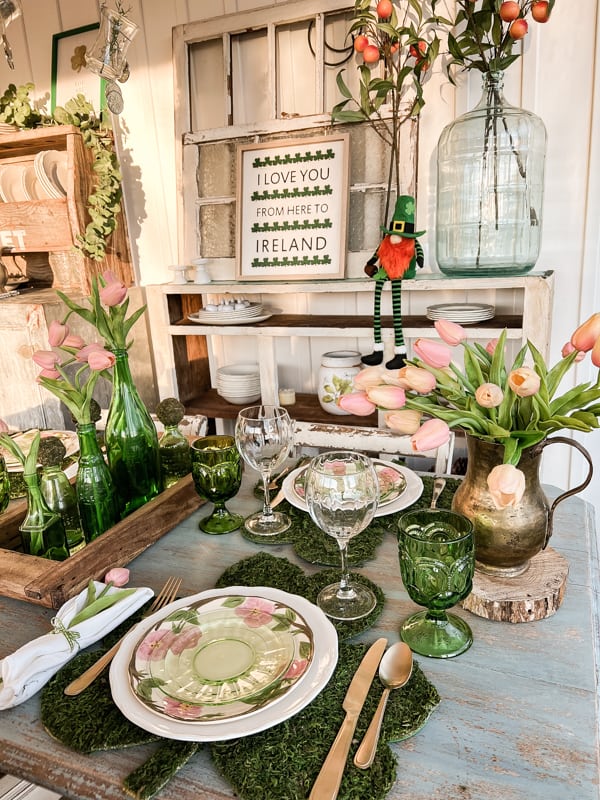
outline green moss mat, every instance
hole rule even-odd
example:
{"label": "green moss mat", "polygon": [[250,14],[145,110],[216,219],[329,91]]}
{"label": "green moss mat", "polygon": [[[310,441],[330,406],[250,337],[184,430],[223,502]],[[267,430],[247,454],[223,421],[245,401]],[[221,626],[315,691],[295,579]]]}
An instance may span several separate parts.
{"label": "green moss mat", "polygon": [[[293,800],[306,797],[343,719],[342,701],[350,681],[368,646],[361,644],[342,643],[337,667],[329,683],[317,698],[298,715],[265,732],[233,741],[210,744],[215,764],[242,800]],[[96,650],[78,655],[54,676],[41,692],[41,720],[49,734],[73,749],[86,754],[101,750],[124,748],[151,742],[157,742],[156,751],[124,780],[124,790],[138,800],[150,800],[189,760],[202,744],[162,739],[135,726],[124,717],[111,700],[108,669],[78,697],[67,697],[62,693],[66,685],[96,661],[101,651]],[[339,795],[339,800],[381,800],[395,781],[395,759],[386,742],[407,738],[420,730],[439,701],[439,695],[416,664],[407,687],[391,694],[382,731],[382,738],[374,765],[367,771],[356,770],[350,762],[378,702],[382,688],[375,677],[357,727],[357,732]],[[324,570],[310,576],[287,560],[267,553],[260,553],[231,565],[216,582],[219,587],[238,584],[252,586],[267,585],[304,596],[313,601],[321,587],[339,578],[339,570]],[[377,597],[377,607],[366,619],[335,625],[341,640],[371,627],[380,614],[385,600],[382,591],[363,575],[352,576],[373,588]],[[105,649],[130,628],[143,612],[142,608],[134,615],[102,641]]]}
{"label": "green moss mat", "polygon": [[[212,756],[217,767],[243,800],[303,800],[307,797],[344,717],[342,701],[354,673],[367,649],[367,645],[341,644],[337,668],[328,686],[308,707],[286,722],[254,736],[210,745]],[[338,796],[340,800],[382,800],[396,779],[396,760],[386,742],[401,740],[413,735],[423,726],[439,701],[438,693],[415,663],[413,674],[405,689],[391,693],[384,719],[379,747],[373,766],[366,771],[353,767],[352,759],[379,701],[382,689],[378,681],[374,681],[360,716]]]}
{"label": "green moss mat", "polygon": [[[334,538],[326,535],[314,523],[308,514],[283,501],[279,508],[290,516],[293,525],[285,532],[277,536],[264,537],[256,536],[242,528],[242,535],[248,540],[261,545],[291,544],[298,556],[309,563],[332,566],[339,564],[339,548]],[[405,510],[377,518],[360,534],[351,540],[348,547],[348,562],[350,566],[359,566],[374,558],[377,550],[386,532],[396,533],[398,520]],[[422,495],[410,508],[415,509],[428,507],[431,501],[434,476],[422,476],[424,487]],[[461,483],[460,479],[449,478],[437,504],[441,508],[450,508],[453,494]]]}

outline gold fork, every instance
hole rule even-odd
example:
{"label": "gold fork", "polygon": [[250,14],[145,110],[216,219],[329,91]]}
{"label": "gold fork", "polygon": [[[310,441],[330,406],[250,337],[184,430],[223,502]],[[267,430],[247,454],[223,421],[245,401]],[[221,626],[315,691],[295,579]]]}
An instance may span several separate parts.
{"label": "gold fork", "polygon": [[[70,696],[75,696],[79,694],[88,687],[112,660],[124,639],[126,634],[125,634],[105,653],[89,668],[67,686],[64,690],[64,694]],[[165,584],[154,600],[150,607],[143,614],[142,619],[146,617],[170,603],[175,599],[181,585],[181,579],[170,576],[167,580]]]}

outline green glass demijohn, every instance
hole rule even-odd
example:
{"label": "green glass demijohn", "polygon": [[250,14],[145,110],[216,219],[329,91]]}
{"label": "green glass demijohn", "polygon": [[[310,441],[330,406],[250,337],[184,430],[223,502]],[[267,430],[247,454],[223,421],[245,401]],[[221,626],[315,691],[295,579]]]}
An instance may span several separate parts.
{"label": "green glass demijohn", "polygon": [[129,365],[127,349],[114,349],[115,361],[113,372],[113,388],[105,432],[105,443],[108,463],[119,501],[121,516],[126,516],[156,496],[161,490],[161,483],[158,436],[154,423],[140,397],[133,381]]}
{"label": "green glass demijohn", "polygon": [[178,427],[184,415],[185,407],[175,398],[167,398],[158,404],[156,411],[157,418],[164,424],[164,431],[159,437],[159,449],[162,489],[166,489],[173,485],[183,477],[192,471],[190,445],[188,440]]}

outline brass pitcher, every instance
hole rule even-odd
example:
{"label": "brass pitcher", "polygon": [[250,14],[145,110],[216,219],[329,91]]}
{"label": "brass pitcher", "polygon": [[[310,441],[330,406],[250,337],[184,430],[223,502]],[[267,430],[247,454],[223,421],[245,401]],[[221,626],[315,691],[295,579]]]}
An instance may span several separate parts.
{"label": "brass pitcher", "polygon": [[[473,522],[475,537],[476,568],[488,574],[506,577],[517,577],[527,570],[531,558],[546,547],[553,531],[553,515],[557,505],[568,497],[581,491],[591,482],[593,467],[591,456],[583,446],[571,439],[559,436],[549,438],[523,451],[518,467],[525,475],[526,486],[524,496],[516,507],[497,508],[487,486],[487,476],[494,467],[503,463],[503,446],[466,435],[468,457],[466,477],[455,493],[452,503],[452,510],[461,513]],[[539,481],[539,469],[542,452],[547,446],[559,443],[566,444],[575,448],[586,458],[588,465],[588,475],[580,485],[559,495],[549,506]]]}

